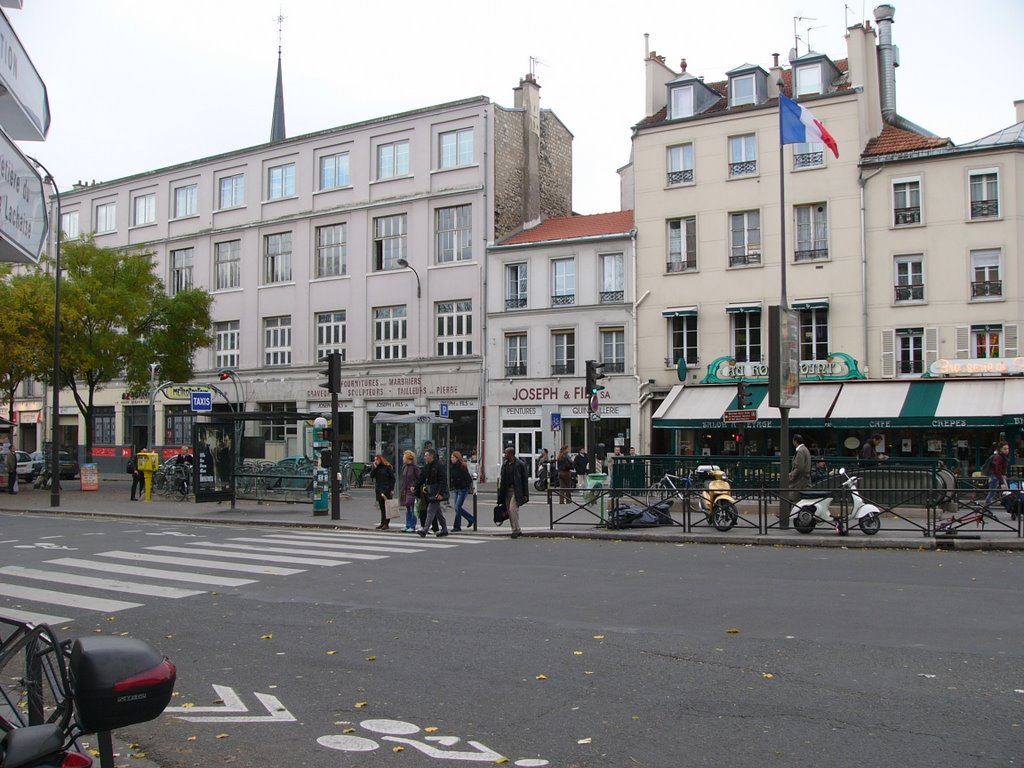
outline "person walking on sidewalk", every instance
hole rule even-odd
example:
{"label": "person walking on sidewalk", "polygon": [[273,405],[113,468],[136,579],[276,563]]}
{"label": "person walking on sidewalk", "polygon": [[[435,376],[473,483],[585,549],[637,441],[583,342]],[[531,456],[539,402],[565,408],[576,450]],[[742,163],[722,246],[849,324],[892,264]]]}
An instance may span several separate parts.
{"label": "person walking on sidewalk", "polygon": [[573,467],[569,454],[569,450],[568,446],[562,446],[559,450],[556,461],[556,469],[558,474],[559,492],[559,504],[566,504],[571,503],[571,482]]}
{"label": "person walking on sidewalk", "polygon": [[454,518],[452,532],[461,532],[461,521],[463,517],[467,520],[467,526],[472,527],[476,519],[464,509],[463,505],[472,487],[473,481],[466,463],[460,451],[456,450],[451,454],[450,483],[454,496]]}
{"label": "person walking on sidewalk", "polygon": [[988,461],[989,485],[989,491],[983,503],[985,513],[991,515],[991,504],[993,500],[1001,497],[1001,491],[1008,489],[1007,476],[1009,469],[1009,444],[1005,441],[1001,441]]}
{"label": "person walking on sidewalk", "polygon": [[415,511],[416,495],[420,473],[415,461],[415,453],[411,450],[405,450],[403,454],[403,465],[400,472],[399,497],[400,503],[406,507],[406,525],[404,531],[410,533],[416,531],[417,516]]}
{"label": "person walking on sidewalk", "polygon": [[376,454],[370,474],[374,481],[375,496],[380,512],[380,524],[375,528],[382,531],[390,528],[384,501],[392,499],[395,482],[395,475],[392,465],[380,454]]}
{"label": "person walking on sidewalk", "polygon": [[139,469],[136,457],[133,456],[129,458],[127,469],[132,479],[132,483],[130,493],[130,500],[143,500],[145,493],[145,482],[144,473]]}
{"label": "person walking on sidewalk", "polygon": [[439,523],[440,529],[436,534],[437,537],[443,537],[448,535],[447,524],[440,504],[449,498],[446,473],[436,460],[436,454],[433,448],[429,448],[424,451],[424,465],[420,481],[420,492],[427,501],[427,514],[422,528],[416,532],[424,539],[434,522]]}
{"label": "person walking on sidewalk", "polygon": [[10,447],[4,458],[7,472],[8,484],[8,494],[17,494],[17,454],[14,448]]}
{"label": "person walking on sidewalk", "polygon": [[527,472],[524,465],[516,457],[514,447],[507,447],[504,453],[504,461],[501,467],[498,490],[498,503],[504,506],[507,511],[512,531],[512,538],[517,538],[522,534],[519,518],[519,507],[529,501]]}

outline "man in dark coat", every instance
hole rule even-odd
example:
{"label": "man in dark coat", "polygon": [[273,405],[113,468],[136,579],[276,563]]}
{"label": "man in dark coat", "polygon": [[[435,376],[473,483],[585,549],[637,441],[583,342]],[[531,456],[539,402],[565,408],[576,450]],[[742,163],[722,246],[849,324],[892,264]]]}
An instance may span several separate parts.
{"label": "man in dark coat", "polygon": [[573,462],[577,478],[578,487],[584,487],[586,482],[586,477],[588,473],[589,458],[584,448],[580,446],[577,450],[576,456],[574,457]]}
{"label": "man in dark coat", "polygon": [[529,501],[528,488],[528,480],[525,466],[516,457],[514,447],[507,447],[504,453],[504,461],[501,467],[498,491],[498,503],[505,506],[508,512],[512,533],[512,538],[518,538],[522,533],[519,522],[519,507]]}
{"label": "man in dark coat", "polygon": [[437,537],[448,536],[447,524],[440,504],[448,498],[448,489],[446,473],[436,460],[436,453],[433,448],[425,448],[424,453],[424,465],[420,477],[420,492],[427,500],[427,515],[423,527],[416,532],[424,539],[435,520],[440,523],[440,531],[436,533]]}

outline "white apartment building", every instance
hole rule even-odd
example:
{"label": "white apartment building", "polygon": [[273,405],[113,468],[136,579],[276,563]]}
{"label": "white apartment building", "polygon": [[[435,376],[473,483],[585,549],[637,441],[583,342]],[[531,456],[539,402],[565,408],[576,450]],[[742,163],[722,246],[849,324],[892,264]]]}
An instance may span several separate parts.
{"label": "white apartment building", "polygon": [[[343,449],[362,461],[378,448],[373,418],[378,413],[437,413],[444,403],[452,420],[452,446],[468,452],[478,446],[483,394],[483,276],[487,245],[544,217],[571,213],[572,135],[551,111],[539,109],[539,84],[528,74],[514,90],[515,104],[507,109],[484,97],[475,97],[298,136],[111,181],[78,186],[62,195],[62,228],[68,239],[91,232],[100,246],[151,250],[170,293],[195,285],[212,292],[215,345],[199,354],[195,383],[214,383],[234,402],[218,402],[217,410],[235,408],[267,414],[259,429],[269,459],[303,453],[301,424],[272,418],[274,413],[330,413],[330,393],[322,388],[323,356],[336,351],[344,356],[339,437]],[[100,463],[143,445],[149,400],[122,401],[122,388],[103,389],[94,453]],[[156,399],[157,446],[170,448],[190,441],[193,419],[189,404],[163,395]],[[75,409],[61,407],[67,443],[83,432]]]}
{"label": "white apartment building", "polygon": [[[646,57],[646,116],[634,129],[632,164],[623,170],[624,190],[632,189],[637,231],[637,338],[641,418],[652,424],[653,452],[770,455],[777,453],[779,410],[767,406],[768,308],[781,302],[783,267],[788,305],[799,312],[801,396],[790,423],[818,451],[843,455],[869,434],[881,433],[889,456],[953,458],[972,466],[1001,435],[1016,436],[1024,406],[1016,354],[1023,284],[1020,272],[1022,124],[958,148],[897,114],[892,5],[875,8],[876,29],[869,20],[847,29],[845,58],[809,50],[782,67],[777,54],[768,69],[744,62],[716,83],[689,74],[685,59],[677,72],[653,51]],[[780,90],[810,110],[838,142],[839,158],[815,143],[780,146],[778,97]],[[736,383],[749,382],[758,419],[741,430],[723,420],[723,411],[736,408]]]}
{"label": "white apartment building", "polygon": [[[562,444],[574,451],[585,445],[592,455],[602,443],[610,454],[617,443],[625,448],[639,443],[634,316],[634,252],[632,211],[549,219],[490,247],[487,295],[487,423],[485,427],[484,467],[497,468],[505,448],[511,445],[533,471],[535,457],[543,447],[554,456]],[[594,445],[587,445],[586,427],[590,412],[585,386],[587,359],[604,364],[598,421],[594,425]]]}

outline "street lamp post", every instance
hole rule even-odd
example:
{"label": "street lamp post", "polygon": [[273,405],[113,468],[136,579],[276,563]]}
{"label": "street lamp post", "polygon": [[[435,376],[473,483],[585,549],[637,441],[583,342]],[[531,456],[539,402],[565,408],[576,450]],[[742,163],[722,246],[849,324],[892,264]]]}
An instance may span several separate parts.
{"label": "street lamp post", "polygon": [[421,281],[417,271],[403,258],[397,259],[397,264],[402,267],[410,269],[416,277],[417,291],[417,299],[421,298]]}
{"label": "street lamp post", "polygon": [[54,327],[52,373],[52,408],[50,465],[51,483],[50,507],[60,507],[60,466],[59,459],[60,441],[59,422],[60,392],[61,384],[60,379],[61,305],[61,263],[60,258],[61,232],[61,206],[59,190],[54,178],[45,166],[33,157],[27,158],[43,171],[45,175],[44,182],[52,187],[56,204],[56,220],[50,231],[53,246],[55,279]]}
{"label": "street lamp post", "polygon": [[159,368],[159,364],[152,361],[149,365],[151,375],[150,376],[149,408],[147,422],[147,447],[152,451],[156,450],[155,404],[156,390],[156,372]]}

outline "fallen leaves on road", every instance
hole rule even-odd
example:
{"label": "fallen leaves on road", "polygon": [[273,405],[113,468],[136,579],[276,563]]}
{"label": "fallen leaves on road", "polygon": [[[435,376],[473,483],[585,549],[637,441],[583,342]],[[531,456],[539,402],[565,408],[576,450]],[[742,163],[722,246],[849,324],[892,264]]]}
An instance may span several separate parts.
{"label": "fallen leaves on road", "polygon": [[740,634],[740,630],[736,628],[730,628],[726,630],[727,635],[728,634]]}
{"label": "fallen leaves on road", "polygon": [[546,675],[542,674],[538,674],[536,677],[537,680],[544,680],[548,679]]}
{"label": "fallen leaves on road", "polygon": [[327,655],[336,655],[338,651],[334,650],[329,650],[325,653],[327,653]]}
{"label": "fallen leaves on road", "polygon": [[404,747],[400,746],[401,745],[397,745],[392,748],[393,753],[399,753],[403,751],[404,751]]}
{"label": "fallen leaves on road", "polygon": [[371,662],[372,662],[376,661],[377,657],[375,655],[371,655],[371,656],[366,657],[366,661]]}
{"label": "fallen leaves on road", "polygon": [[229,738],[229,734],[225,733],[220,733],[215,736],[216,739],[224,739]]}
{"label": "fallen leaves on road", "polygon": [[367,704],[367,702],[356,702],[354,706],[356,707],[354,708],[365,708]]}
{"label": "fallen leaves on road", "polygon": [[583,745],[590,744],[592,743],[592,739],[591,737],[587,737],[585,738],[579,739],[577,740],[577,744]]}
{"label": "fallen leaves on road", "polygon": [[262,640],[268,640],[273,639],[273,634],[271,633],[267,633],[260,636],[261,641]]}
{"label": "fallen leaves on road", "polygon": [[772,679],[775,677],[773,673],[765,672],[766,673],[762,673],[762,677],[765,679]]}
{"label": "fallen leaves on road", "polygon": [[439,730],[437,726],[429,726],[424,728],[425,733],[426,732],[431,733],[435,732]]}

